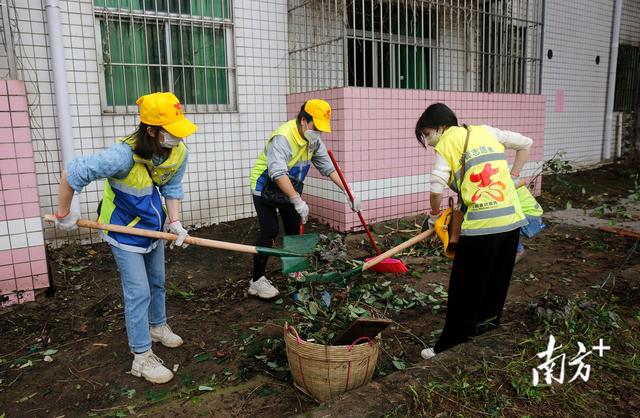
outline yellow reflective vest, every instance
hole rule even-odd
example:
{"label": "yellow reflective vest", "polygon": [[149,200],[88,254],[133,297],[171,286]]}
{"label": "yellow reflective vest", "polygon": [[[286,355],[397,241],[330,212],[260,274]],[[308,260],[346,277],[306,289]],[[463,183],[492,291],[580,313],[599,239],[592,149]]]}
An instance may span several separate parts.
{"label": "yellow reflective vest", "polygon": [[[102,202],[100,207],[99,222],[150,230],[159,231],[163,229],[166,216],[158,188],[168,182],[178,171],[185,160],[187,152],[186,146],[181,142],[178,146],[174,147],[166,160],[161,164],[156,166],[151,160],[142,159],[133,153],[134,164],[127,176],[123,179],[108,178],[105,184]],[[102,231],[105,240],[123,249],[135,252],[144,252],[151,244],[153,240],[148,238],[112,232]],[[135,137],[119,138],[117,141],[127,143],[133,150],[135,146]]]}
{"label": "yellow reflective vest", "polygon": [[465,157],[466,165],[464,179],[461,179],[462,157],[467,131],[464,127],[450,127],[442,135],[435,149],[447,162],[452,171],[448,183],[451,189],[458,192],[462,183],[460,195],[467,209],[462,227],[461,235],[485,235],[511,231],[528,223],[523,212],[512,180],[502,144],[483,126],[469,126],[470,135]]}
{"label": "yellow reflective vest", "polygon": [[539,217],[543,215],[543,210],[527,186],[523,185],[517,189],[517,193],[519,198],[519,201],[525,216]]}
{"label": "yellow reflective vest", "polygon": [[303,181],[307,175],[310,168],[311,162],[314,153],[308,149],[309,142],[301,136],[297,128],[296,120],[294,119],[283,124],[270,134],[267,144],[254,165],[251,171],[250,178],[250,186],[253,194],[260,196],[268,177],[268,169],[266,159],[266,147],[275,136],[282,136],[286,138],[292,150],[292,155],[287,164],[288,170],[288,175],[301,181]]}

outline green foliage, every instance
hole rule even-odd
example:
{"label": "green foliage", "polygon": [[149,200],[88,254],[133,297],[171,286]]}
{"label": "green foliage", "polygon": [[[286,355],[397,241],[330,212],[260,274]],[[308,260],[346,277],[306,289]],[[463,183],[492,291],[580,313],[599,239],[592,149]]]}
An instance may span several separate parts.
{"label": "green foliage", "polygon": [[[299,332],[306,339],[312,338],[319,344],[330,344],[337,332],[343,330],[354,320],[361,317],[383,317],[389,313],[419,307],[432,306],[433,310],[437,311],[443,308],[446,303],[447,294],[442,286],[435,286],[434,291],[428,294],[417,290],[408,285],[392,287],[390,280],[378,283],[363,283],[349,289],[345,289],[329,285],[307,286],[289,289],[297,294],[296,304],[287,306],[292,314],[292,322]],[[322,296],[326,292],[330,292],[331,300],[328,307]]]}
{"label": "green foliage", "polygon": [[547,175],[551,174],[560,177],[564,176],[572,172],[574,168],[568,160],[562,158],[567,154],[563,150],[554,155],[551,159],[544,161],[542,167],[542,173]]}
{"label": "green foliage", "polygon": [[180,289],[175,282],[171,281],[168,285],[166,289],[166,295],[173,297],[179,297],[188,300],[192,299],[195,295],[195,291],[191,286],[186,289]]}

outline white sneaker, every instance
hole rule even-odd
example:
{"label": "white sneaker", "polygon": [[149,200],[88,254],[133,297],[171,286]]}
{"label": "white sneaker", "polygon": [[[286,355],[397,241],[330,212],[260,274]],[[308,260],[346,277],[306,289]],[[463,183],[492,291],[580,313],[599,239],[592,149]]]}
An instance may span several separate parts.
{"label": "white sneaker", "polygon": [[153,342],[159,342],[163,345],[170,348],[175,348],[181,346],[183,343],[183,339],[179,336],[175,334],[167,324],[159,326],[154,326],[150,327],[150,332],[151,338]]}
{"label": "white sneaker", "polygon": [[248,291],[249,294],[264,299],[271,299],[279,295],[279,292],[264,275],[255,281],[250,281],[250,285]]}
{"label": "white sneaker", "polygon": [[426,360],[427,360],[435,356],[436,354],[433,348],[426,348],[421,351],[421,357]]}
{"label": "white sneaker", "polygon": [[141,354],[134,353],[134,359],[132,364],[131,373],[134,376],[139,377],[143,377],[149,382],[161,384],[170,381],[173,377],[173,373],[167,368],[163,366],[163,361],[154,354],[151,349]]}

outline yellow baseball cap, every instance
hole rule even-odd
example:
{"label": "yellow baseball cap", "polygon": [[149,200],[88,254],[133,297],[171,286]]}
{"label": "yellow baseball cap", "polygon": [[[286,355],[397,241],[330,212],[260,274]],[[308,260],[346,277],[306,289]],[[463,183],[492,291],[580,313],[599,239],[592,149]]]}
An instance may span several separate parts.
{"label": "yellow baseball cap", "polygon": [[331,132],[330,122],[331,114],[331,107],[328,102],[320,99],[310,99],[305,104],[304,109],[308,114],[312,116],[315,127],[320,131],[325,132]]}
{"label": "yellow baseball cap", "polygon": [[141,96],[135,103],[139,105],[140,120],[144,123],[155,126],[160,126],[172,135],[179,138],[184,138],[192,134],[197,130],[197,126],[184,116],[179,100],[173,93],[167,92],[159,92]]}

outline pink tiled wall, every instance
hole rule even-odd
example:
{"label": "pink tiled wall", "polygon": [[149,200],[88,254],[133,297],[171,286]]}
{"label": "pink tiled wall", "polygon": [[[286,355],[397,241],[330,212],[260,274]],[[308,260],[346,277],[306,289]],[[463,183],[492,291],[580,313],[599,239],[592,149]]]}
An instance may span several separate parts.
{"label": "pink tiled wall", "polygon": [[33,301],[35,297],[34,290],[49,287],[49,281],[39,204],[39,198],[37,186],[25,85],[22,81],[10,80],[0,80],[0,306]]}
{"label": "pink tiled wall", "polygon": [[[415,123],[423,111],[432,103],[443,102],[455,111],[461,124],[487,124],[498,128],[519,132],[534,139],[534,146],[522,176],[531,177],[543,158],[545,97],[537,95],[500,94],[364,88],[341,88],[289,95],[287,101],[287,110],[290,117],[295,117],[304,101],[313,98],[325,98],[332,106],[332,133],[323,136],[328,147],[332,149],[349,182],[363,201],[363,212],[367,220],[375,222],[424,213],[428,205],[428,178],[434,159],[434,150],[426,150],[419,145],[414,134]],[[360,225],[358,218],[344,203],[340,195],[332,191],[335,187],[323,180],[317,171],[312,170],[311,186],[305,189],[312,216],[340,230],[358,229]],[[510,150],[506,155],[512,160],[514,153]]]}

